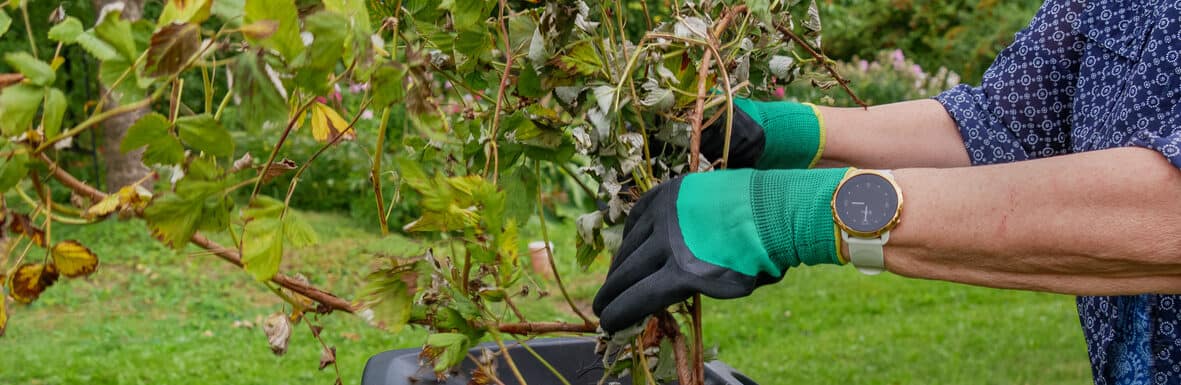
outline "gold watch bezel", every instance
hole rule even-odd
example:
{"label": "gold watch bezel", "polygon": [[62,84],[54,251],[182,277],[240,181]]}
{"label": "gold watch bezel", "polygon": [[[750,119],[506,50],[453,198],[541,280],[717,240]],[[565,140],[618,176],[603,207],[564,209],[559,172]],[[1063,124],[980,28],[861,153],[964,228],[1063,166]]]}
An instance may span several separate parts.
{"label": "gold watch bezel", "polygon": [[[903,208],[904,202],[902,192],[898,184],[892,175],[878,170],[856,169],[851,169],[841,180],[834,191],[830,204],[833,220],[840,229],[852,236],[860,238],[876,238],[896,227],[900,221],[901,212]],[[870,174],[877,175],[885,179],[893,188],[898,198],[898,205],[891,219],[881,228],[875,231],[869,232],[863,232],[855,230],[846,225],[837,213],[836,202],[838,194],[847,182],[854,177],[865,174]]]}

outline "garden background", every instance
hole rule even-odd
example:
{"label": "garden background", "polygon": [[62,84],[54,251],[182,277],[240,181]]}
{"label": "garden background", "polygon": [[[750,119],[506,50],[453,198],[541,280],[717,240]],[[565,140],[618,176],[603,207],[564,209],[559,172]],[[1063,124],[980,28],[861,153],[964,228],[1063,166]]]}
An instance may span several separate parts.
{"label": "garden background", "polygon": [[[755,379],[768,384],[819,383],[1065,384],[1089,382],[1090,371],[1072,297],[977,288],[889,276],[865,277],[853,270],[828,266],[794,270],[783,283],[759,290],[750,298],[706,302],[705,342],[718,346],[719,357]],[[61,282],[31,306],[14,306],[6,335],[0,339],[0,384],[178,384],[239,383],[330,384],[336,374],[316,369],[321,349],[308,333],[294,332],[287,355],[274,357],[261,330],[262,319],[281,308],[281,301],[243,271],[194,248],[174,252],[149,237],[142,222],[110,219],[98,226],[54,226],[55,235],[79,240],[104,257],[100,270],[88,279]],[[930,96],[958,82],[976,84],[994,56],[1031,17],[1039,4],[1033,1],[940,1],[872,0],[820,2],[825,23],[824,52],[840,61],[838,68],[861,98],[874,105]],[[306,173],[293,200],[321,236],[318,245],[288,251],[282,271],[307,274],[316,284],[353,299],[371,259],[382,248],[368,176],[370,159],[364,150],[346,141]],[[567,183],[542,187],[559,269],[572,281],[573,297],[587,307],[606,269],[605,258],[584,272],[575,266],[574,220],[582,200]],[[366,359],[379,351],[419,345],[425,333],[411,328],[396,336],[373,328],[355,316],[326,317],[323,338],[336,347],[345,383],[357,383]],[[67,60],[68,100],[96,99],[96,67],[76,46],[78,60]],[[72,170],[91,170],[78,176],[96,182],[104,179],[97,152],[102,138],[86,135],[75,140],[68,159]],[[836,89],[826,92],[798,84],[782,91],[785,99],[847,105],[851,102]],[[549,302],[530,303],[524,311],[539,319],[575,320],[552,295]],[[88,1],[71,0],[60,3],[66,12],[91,26],[96,12]],[[293,138],[288,147],[294,156],[307,157],[320,146],[306,135]],[[22,29],[14,28],[0,39],[0,53],[28,45]],[[279,128],[250,127],[233,131],[239,144]],[[535,218],[522,229],[521,246],[541,238]],[[47,20],[54,7],[48,3],[30,7],[31,20]],[[377,130],[377,116],[362,116],[357,130]],[[160,12],[160,3],[147,1],[144,11],[148,19]],[[265,155],[270,146],[259,141],[248,152]],[[360,90],[344,85],[336,92],[343,97]],[[48,24],[33,23],[35,32],[44,34]],[[0,73],[13,72],[0,62]]]}

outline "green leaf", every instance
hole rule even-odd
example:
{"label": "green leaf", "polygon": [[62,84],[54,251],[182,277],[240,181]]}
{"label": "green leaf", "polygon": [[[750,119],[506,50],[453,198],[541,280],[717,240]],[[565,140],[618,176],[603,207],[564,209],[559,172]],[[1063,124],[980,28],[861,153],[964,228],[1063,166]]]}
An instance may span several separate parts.
{"label": "green leaf", "polygon": [[76,42],[78,36],[84,32],[83,24],[77,18],[70,16],[51,28],[48,32],[49,39],[66,44],[72,44]]}
{"label": "green leaf", "polygon": [[231,27],[235,27],[241,24],[244,8],[244,0],[217,0],[212,2],[211,13]]}
{"label": "green leaf", "polygon": [[26,84],[20,84],[3,88],[0,92],[0,132],[5,136],[17,136],[30,128],[44,94],[44,88]]}
{"label": "green leaf", "polygon": [[395,103],[399,103],[403,101],[405,97],[405,88],[403,87],[405,74],[404,67],[397,63],[390,63],[379,66],[371,76],[371,81],[372,85],[370,89],[373,96],[372,104],[375,106],[388,106]]}
{"label": "green leaf", "polygon": [[344,27],[348,25],[348,21],[343,15],[329,11],[321,11],[304,18],[305,29],[312,34],[314,38],[312,43],[308,48],[307,54],[309,67],[325,69],[332,68],[344,53],[344,43],[348,31]]}
{"label": "green leaf", "polygon": [[171,23],[160,29],[152,35],[147,52],[146,65],[147,75],[153,77],[171,77],[184,69],[193,56],[199,52],[201,44],[200,35],[200,27],[192,23]]}
{"label": "green leaf", "polygon": [[14,52],[3,55],[6,62],[25,77],[32,84],[44,86],[53,83],[55,79],[55,74],[53,68],[46,63],[39,60],[26,52]]}
{"label": "green leaf", "polygon": [[163,243],[175,249],[180,249],[187,245],[191,237],[197,230],[197,223],[201,216],[203,207],[202,200],[182,197],[178,192],[157,197],[144,211],[144,216],[154,237]]}
{"label": "green leaf", "polygon": [[434,372],[441,373],[446,371],[450,368],[459,365],[463,360],[471,347],[472,343],[467,335],[458,333],[437,333],[427,336],[426,348],[434,357]]}
{"label": "green leaf", "polygon": [[452,16],[452,23],[456,31],[472,31],[483,30],[483,22],[488,16],[488,12],[490,11],[489,2],[482,0],[443,0],[437,8],[449,11]]}
{"label": "green leaf", "polygon": [[111,46],[124,60],[133,61],[138,57],[138,50],[135,43],[130,22],[122,18],[121,11],[115,10],[107,13],[98,25],[93,30],[97,37]]}
{"label": "green leaf", "polygon": [[526,223],[530,217],[536,213],[535,206],[537,202],[539,184],[534,172],[528,167],[516,167],[510,174],[506,175],[501,181],[506,197],[505,209],[506,217],[519,223]]}
{"label": "green leaf", "polygon": [[214,1],[210,0],[167,0],[158,20],[157,27],[164,26],[175,22],[184,23],[200,23],[205,20],[210,16],[211,6]]}
{"label": "green leaf", "polygon": [[119,78],[124,76],[124,73],[130,71],[124,79],[116,86],[111,91],[111,96],[122,103],[130,103],[145,97],[145,88],[141,87],[134,77],[135,68],[131,68],[132,62],[126,60],[121,57],[116,56],[115,60],[102,61],[99,65],[99,78],[102,84],[113,85]]}
{"label": "green leaf", "polygon": [[103,62],[119,59],[119,54],[114,47],[99,38],[92,32],[87,31],[76,36],[76,43],[93,56]]}
{"label": "green leaf", "polygon": [[453,51],[458,72],[472,71],[479,63],[488,61],[493,45],[490,34],[485,31],[476,32],[470,31],[461,31],[454,39]]}
{"label": "green leaf", "polygon": [[264,218],[256,218],[247,223],[243,232],[242,251],[242,258],[245,269],[258,281],[267,281],[278,272],[282,257],[283,247],[282,222],[277,218],[266,217]]}
{"label": "green leaf", "polygon": [[[411,262],[376,270],[368,275],[360,296],[363,307],[373,312],[370,322],[379,327],[397,333],[406,325],[410,318],[414,292],[406,282],[414,282],[417,266],[420,262]],[[387,257],[388,264],[392,265],[399,260]]]}
{"label": "green leaf", "polygon": [[244,23],[249,24],[264,20],[272,20],[278,23],[278,28],[274,34],[262,39],[254,39],[247,37],[247,41],[278,51],[288,62],[292,62],[304,51],[305,47],[300,36],[299,20],[294,0],[246,0],[244,7]]}
{"label": "green leaf", "polygon": [[169,132],[170,124],[163,115],[153,112],[142,117],[129,128],[120,147],[120,151],[125,153],[142,147],[147,146],[143,158],[145,164],[155,164],[172,165],[181,163],[184,159],[184,151],[178,139]]}
{"label": "green leaf", "polygon": [[563,133],[557,130],[547,129],[534,123],[523,111],[519,110],[502,121],[502,127],[508,132],[513,132],[515,138],[518,142],[532,146],[541,147],[547,149],[557,149],[563,144]]}
{"label": "green leaf", "polygon": [[295,211],[289,210],[283,216],[284,202],[265,196],[258,196],[249,207],[242,211],[242,219],[247,223],[244,230],[242,252],[245,269],[258,280],[263,281],[269,279],[277,273],[281,262],[284,243],[297,247],[307,246],[317,242],[316,234],[309,224]]}
{"label": "green leaf", "polygon": [[23,152],[14,154],[6,158],[0,158],[0,193],[5,193],[23,179],[28,174],[28,163],[29,159],[28,154]]}
{"label": "green leaf", "polygon": [[592,44],[588,39],[577,43],[571,47],[565,56],[561,56],[557,59],[560,65],[559,68],[568,73],[587,76],[592,75],[599,71],[603,66],[598,57]]}
{"label": "green leaf", "polygon": [[0,8],[0,38],[7,32],[11,25],[12,20],[10,16],[4,11]]}
{"label": "green leaf", "polygon": [[196,149],[215,156],[228,156],[233,154],[234,144],[229,132],[211,115],[207,114],[182,117],[175,121],[181,140],[188,145]]}
{"label": "green leaf", "polygon": [[278,87],[266,73],[264,63],[258,55],[239,55],[232,67],[234,77],[233,86],[233,92],[241,98],[241,102],[238,106],[238,110],[242,112],[237,121],[239,127],[263,127],[267,124],[282,124],[286,122],[289,107],[280,93]]}
{"label": "green leaf", "polygon": [[546,92],[542,87],[541,81],[536,71],[531,64],[526,62],[517,80],[517,94],[523,97],[536,98],[544,96]]}
{"label": "green leaf", "polygon": [[46,94],[42,115],[42,126],[44,131],[44,135],[49,138],[56,137],[60,131],[62,122],[67,106],[67,100],[63,92],[56,88],[50,88]]}
{"label": "green leaf", "polygon": [[746,3],[749,8],[751,14],[755,16],[764,23],[769,26],[772,25],[772,16],[770,8],[771,0],[746,0]]}
{"label": "green leaf", "polygon": [[366,5],[364,0],[323,0],[325,9],[347,16],[351,21],[361,29],[365,31],[373,31],[369,19],[368,7]]}

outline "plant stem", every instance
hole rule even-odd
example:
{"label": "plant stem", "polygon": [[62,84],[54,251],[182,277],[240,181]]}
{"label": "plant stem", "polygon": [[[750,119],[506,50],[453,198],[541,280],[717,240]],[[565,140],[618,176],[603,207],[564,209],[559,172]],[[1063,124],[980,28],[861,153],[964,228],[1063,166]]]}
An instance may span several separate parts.
{"label": "plant stem", "polygon": [[[500,80],[497,92],[489,141],[491,148],[490,152],[492,164],[492,179],[493,183],[497,182],[499,165],[497,138],[500,122],[500,116],[503,102],[505,97],[505,93],[511,73],[514,57],[508,35],[505,18],[505,13],[508,8],[505,0],[499,0],[499,16],[497,22],[504,47],[504,53],[506,57],[505,67]],[[488,166],[486,163],[484,172],[486,177],[488,170]]]}
{"label": "plant stem", "polygon": [[26,30],[26,36],[27,36],[32,54],[36,59],[39,55],[34,37],[36,35],[32,29],[27,9],[28,5],[28,1],[21,1],[20,6]]}
{"label": "plant stem", "polygon": [[[296,123],[300,122],[304,112],[315,102],[314,98],[302,104],[289,119],[288,124],[281,135],[278,142],[274,146],[268,158],[259,174],[260,176],[264,176],[268,173],[272,163],[276,157],[278,152],[285,142]],[[247,202],[248,204],[252,202],[260,190],[263,178],[260,178],[255,184],[252,190],[250,197]]]}
{"label": "plant stem", "polygon": [[85,130],[114,116],[133,111],[150,105],[156,98],[160,96],[165,88],[160,88],[149,97],[133,103],[125,105],[103,112],[94,115],[67,131],[53,138],[48,139],[34,150],[34,153],[40,153],[49,148],[55,143],[78,134]]}
{"label": "plant stem", "polygon": [[496,329],[489,329],[493,339],[499,347],[501,353],[508,364],[515,377],[518,379],[520,385],[526,385],[527,383],[511,356]]}
{"label": "plant stem", "polygon": [[848,86],[848,80],[840,76],[827,57],[812,47],[805,41],[791,30],[785,27],[778,25],[774,27],[781,33],[797,44],[801,46],[823,66],[841,86],[844,90],[853,100],[857,104],[867,110],[868,105],[858,97]]}
{"label": "plant stem", "polygon": [[525,341],[518,341],[516,345],[520,346],[528,352],[552,373],[556,376],[563,385],[571,385],[571,383],[566,379],[564,375],[555,368],[545,359],[540,355],[532,348],[527,345]]}
{"label": "plant stem", "polygon": [[[297,169],[292,178],[284,200],[284,206],[280,215],[280,219],[284,218],[289,208],[289,202],[292,197],[301,175],[321,154],[344,138],[349,130],[354,130],[355,125],[361,116],[360,112],[365,110],[369,105],[372,99],[366,98],[347,127],[343,129],[327,143],[322,146]],[[265,175],[265,167],[264,173],[260,175],[259,181],[261,181],[261,175]]]}
{"label": "plant stem", "polygon": [[[561,275],[557,269],[552,249],[545,219],[544,206],[542,203],[542,191],[539,187],[538,192],[538,213],[539,221],[546,250],[548,262],[560,291],[566,301],[572,310],[583,320],[585,324],[592,324],[592,322],[575,304],[569,295],[561,278]],[[536,173],[538,180],[541,180],[540,161],[536,161]]]}
{"label": "plant stem", "polygon": [[370,175],[373,184],[381,232],[383,236],[388,235],[389,231],[386,217],[380,214],[385,213],[384,204],[384,200],[381,181],[381,168],[387,127],[390,111],[390,107],[386,106],[383,110],[379,127],[374,156],[374,159]]}

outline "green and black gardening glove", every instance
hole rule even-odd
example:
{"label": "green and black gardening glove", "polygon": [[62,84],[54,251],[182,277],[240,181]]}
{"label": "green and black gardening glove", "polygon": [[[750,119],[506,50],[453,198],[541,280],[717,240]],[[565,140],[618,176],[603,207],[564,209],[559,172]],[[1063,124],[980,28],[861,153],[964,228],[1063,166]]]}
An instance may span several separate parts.
{"label": "green and black gardening glove", "polygon": [[787,269],[802,264],[840,264],[830,203],[835,189],[848,169],[805,170],[727,170],[693,174],[669,180],[646,193],[631,210],[626,222],[621,246],[615,256],[605,282],[594,299],[593,308],[606,332],[614,332],[633,325],[651,314],[699,293],[716,298],[734,298],[749,295],[756,287],[779,281]]}
{"label": "green and black gardening glove", "polygon": [[[816,107],[812,105],[784,101],[772,102],[762,102],[741,98],[735,98],[728,164],[729,168],[785,169],[804,169],[812,167],[818,161],[823,150],[825,137],[823,121]],[[725,145],[725,118],[717,120],[702,132],[701,153],[709,159],[721,159]]]}

